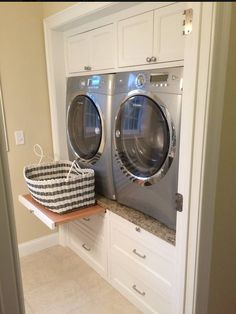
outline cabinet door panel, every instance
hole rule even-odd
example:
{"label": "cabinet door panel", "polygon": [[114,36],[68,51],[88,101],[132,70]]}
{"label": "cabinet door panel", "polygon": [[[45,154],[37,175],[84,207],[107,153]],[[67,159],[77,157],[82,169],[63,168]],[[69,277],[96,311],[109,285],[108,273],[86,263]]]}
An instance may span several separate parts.
{"label": "cabinet door panel", "polygon": [[144,64],[148,64],[146,58],[152,56],[153,46],[153,11],[135,16],[118,22],[118,40],[119,62],[119,67],[128,66],[139,65]]}
{"label": "cabinet door panel", "polygon": [[112,25],[108,25],[103,27],[101,27],[90,32],[90,46],[91,58],[90,63],[92,70],[96,70],[114,68],[115,66],[115,51],[114,47],[115,42],[114,29],[113,23]]}
{"label": "cabinet door panel", "polygon": [[175,61],[184,59],[184,44],[185,38],[183,35],[183,12],[185,7],[185,3],[178,3],[156,10],[155,9],[154,24],[154,55],[157,59],[157,62]]}
{"label": "cabinet door panel", "polygon": [[74,36],[67,39],[66,51],[67,59],[67,69],[69,73],[71,73],[80,72],[85,70],[84,68],[85,66],[89,66],[89,38],[88,32],[80,34]]}

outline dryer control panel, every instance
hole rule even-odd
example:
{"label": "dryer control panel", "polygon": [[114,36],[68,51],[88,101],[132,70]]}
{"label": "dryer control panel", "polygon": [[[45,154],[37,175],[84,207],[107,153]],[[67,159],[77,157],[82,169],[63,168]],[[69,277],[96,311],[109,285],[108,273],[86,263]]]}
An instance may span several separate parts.
{"label": "dryer control panel", "polygon": [[93,87],[98,88],[100,86],[101,82],[101,77],[99,76],[91,76],[93,77],[89,77],[87,80],[87,86],[89,87]]}

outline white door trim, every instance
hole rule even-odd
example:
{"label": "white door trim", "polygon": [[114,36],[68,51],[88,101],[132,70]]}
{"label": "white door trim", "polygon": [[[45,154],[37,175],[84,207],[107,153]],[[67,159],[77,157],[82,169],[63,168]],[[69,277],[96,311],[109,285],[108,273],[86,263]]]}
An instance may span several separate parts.
{"label": "white door trim", "polygon": [[[207,313],[208,278],[204,277],[206,269],[209,274],[210,264],[212,231],[214,212],[215,186],[216,187],[220,128],[222,119],[225,73],[229,32],[229,25],[231,10],[231,4],[212,2],[208,3],[200,2],[189,2],[188,6],[193,8],[193,31],[186,39],[184,79],[184,92],[182,105],[183,109],[181,133],[180,162],[179,171],[180,175],[179,184],[179,192],[184,195],[184,209],[182,213],[178,213],[177,222],[177,259],[178,275],[176,283],[177,287],[177,296],[175,313],[182,314],[196,313],[200,302],[202,302],[201,314]],[[93,6],[91,3],[80,3],[60,13],[44,20],[44,25],[51,112],[52,118],[52,127],[53,137],[57,132],[57,124],[55,120],[56,106],[56,81],[53,54],[53,45],[59,38],[64,28],[74,23],[77,18],[110,8],[116,8],[119,3],[104,2]],[[54,153],[60,152],[57,135],[54,144]],[[218,68],[222,69],[221,76],[217,76],[216,59]],[[214,124],[218,125],[217,132],[213,131]],[[213,125],[212,111],[214,107],[214,123]],[[201,282],[205,278],[204,289]],[[208,241],[201,240],[206,237]],[[214,159],[210,159],[213,153]],[[203,289],[201,294],[200,287]]]}
{"label": "white door trim", "polygon": [[[189,188],[189,197],[184,205],[185,213],[178,215],[178,230],[186,230],[182,232],[177,232],[177,246],[181,245],[178,249],[179,271],[180,277],[177,282],[180,286],[179,293],[180,297],[178,307],[180,313],[198,313],[207,314],[209,282],[214,216],[218,161],[222,118],[224,102],[224,92],[229,39],[231,8],[230,3],[202,2],[199,14],[199,40],[193,41],[189,40],[190,47],[186,49],[184,78],[192,94],[192,100],[195,104],[192,134],[188,135],[188,139],[192,138],[192,152]],[[180,173],[186,174],[187,159],[185,160],[186,154],[184,150],[185,157],[180,158]],[[191,96],[184,93],[183,106],[190,103]],[[187,147],[186,133],[182,131],[182,144]],[[195,72],[194,54],[198,50],[196,61],[197,65],[197,72]],[[183,191],[187,178],[181,180]],[[196,77],[196,83],[191,82],[191,75]],[[191,118],[191,109],[185,113]],[[191,8],[200,4],[192,3]],[[185,272],[185,278],[180,276]],[[192,55],[188,56],[192,48]],[[197,15],[194,14],[194,21]]]}
{"label": "white door trim", "polygon": [[[193,299],[193,307],[191,313],[198,313],[207,314],[208,310],[208,299],[210,272],[212,249],[212,243],[215,207],[215,200],[220,144],[221,129],[223,116],[224,98],[228,53],[230,29],[231,15],[231,3],[217,2],[203,3],[202,31],[200,36],[204,37],[205,43],[209,45],[209,54],[201,55],[202,48],[200,49],[199,76],[198,83],[197,98],[205,102],[205,116],[200,108],[196,113],[196,121],[200,122],[196,124],[194,144],[195,150],[193,155],[201,164],[200,174],[196,174],[196,184],[199,176],[200,185],[197,215],[194,215],[190,221],[189,229],[195,234],[196,241],[194,278]],[[197,138],[199,135],[199,126],[202,126],[203,131],[202,136],[203,140],[202,151],[201,157],[198,152],[199,148]],[[211,25],[207,24],[207,19],[211,15]],[[204,79],[207,75],[206,85],[204,95]],[[187,264],[192,265],[192,261],[190,259]],[[206,28],[210,26],[207,36]],[[195,201],[192,195],[192,204]],[[207,74],[203,74],[208,68]],[[188,242],[191,243],[191,237]],[[185,299],[189,300],[189,296]],[[195,166],[193,160],[193,167]],[[193,226],[195,226],[196,232]],[[188,291],[188,285],[186,290]]]}

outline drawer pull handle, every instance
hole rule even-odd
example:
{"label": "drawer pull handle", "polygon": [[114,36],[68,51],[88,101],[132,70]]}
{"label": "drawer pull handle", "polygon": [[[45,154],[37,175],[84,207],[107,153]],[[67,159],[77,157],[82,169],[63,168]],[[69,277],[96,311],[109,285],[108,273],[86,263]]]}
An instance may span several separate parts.
{"label": "drawer pull handle", "polygon": [[135,229],[137,232],[141,232],[141,228],[139,227],[135,227]]}
{"label": "drawer pull handle", "polygon": [[85,243],[81,246],[86,250],[89,251],[91,251],[91,248],[87,247]]}
{"label": "drawer pull handle", "polygon": [[137,289],[136,285],[134,284],[132,287],[136,292],[143,296],[147,295],[146,294],[145,292],[141,292],[141,291]]}
{"label": "drawer pull handle", "polygon": [[139,257],[145,259],[146,257],[146,255],[141,255],[143,254],[138,253],[136,249],[133,249],[133,253],[135,254]]}
{"label": "drawer pull handle", "polygon": [[87,217],[83,218],[83,220],[88,221],[90,221],[90,218],[85,218]]}

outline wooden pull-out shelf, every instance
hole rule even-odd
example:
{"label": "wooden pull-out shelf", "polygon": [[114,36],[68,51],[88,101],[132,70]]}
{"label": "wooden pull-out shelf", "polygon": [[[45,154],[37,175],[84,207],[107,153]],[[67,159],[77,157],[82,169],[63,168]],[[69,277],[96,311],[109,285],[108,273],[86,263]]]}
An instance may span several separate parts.
{"label": "wooden pull-out shelf", "polygon": [[30,194],[25,194],[27,195],[19,195],[18,199],[25,207],[37,217],[45,224],[51,229],[53,229],[57,226],[61,224],[67,223],[74,220],[83,218],[98,214],[99,213],[104,212],[104,208],[98,205],[95,205],[84,208],[78,208],[78,210],[74,210],[73,212],[62,214],[58,214],[53,212],[49,210],[45,207],[37,202],[32,198]]}

